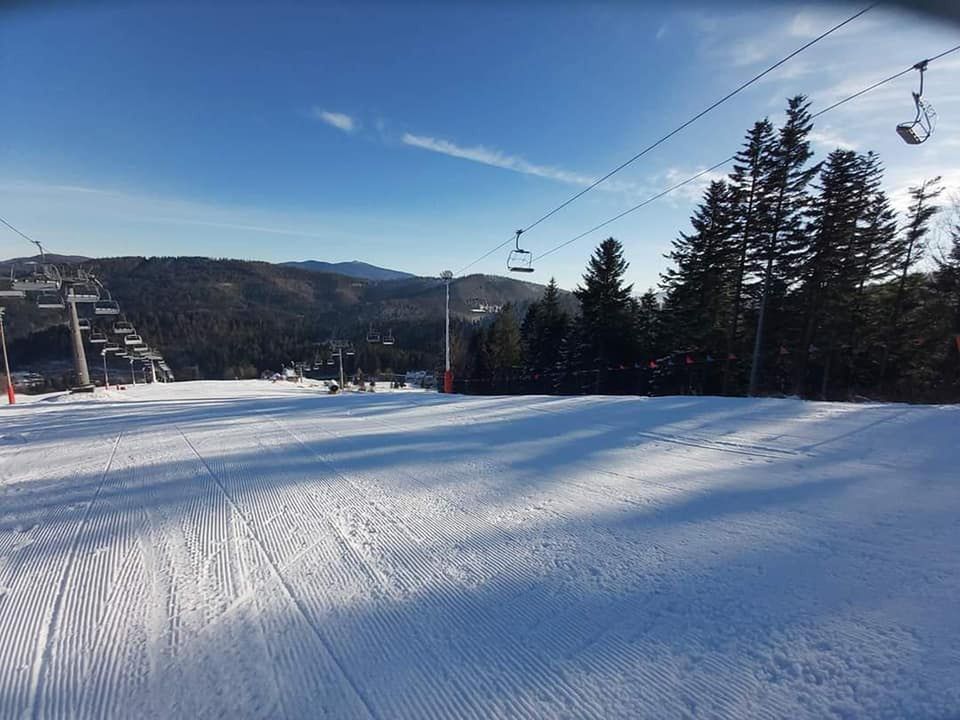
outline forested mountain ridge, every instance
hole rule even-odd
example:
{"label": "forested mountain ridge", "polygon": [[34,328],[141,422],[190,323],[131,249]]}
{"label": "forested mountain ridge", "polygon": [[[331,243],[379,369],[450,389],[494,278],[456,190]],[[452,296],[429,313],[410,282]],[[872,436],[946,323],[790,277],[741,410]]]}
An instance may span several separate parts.
{"label": "forested mountain ridge", "polygon": [[[314,358],[319,352],[315,344],[336,336],[353,341],[357,349],[357,365],[369,373],[384,369],[434,368],[441,357],[444,296],[442,282],[431,277],[383,281],[360,281],[353,277],[261,262],[195,257],[121,257],[86,260],[82,266],[98,277],[148,344],[161,351],[179,377],[201,376],[211,378],[251,374],[289,362]],[[10,301],[8,305],[7,325],[15,367],[69,356],[64,312],[42,310],[27,301]],[[451,285],[451,312],[457,324],[479,320],[470,309],[477,300],[496,305],[511,303],[522,309],[542,293],[542,286],[506,278],[476,275],[456,279]],[[392,331],[397,343],[392,348],[365,343],[368,330]]]}
{"label": "forested mountain ridge", "polygon": [[414,274],[381,267],[360,261],[338,262],[334,263],[314,260],[279,262],[281,266],[294,267],[315,272],[333,273],[368,280],[393,280],[418,277]]}

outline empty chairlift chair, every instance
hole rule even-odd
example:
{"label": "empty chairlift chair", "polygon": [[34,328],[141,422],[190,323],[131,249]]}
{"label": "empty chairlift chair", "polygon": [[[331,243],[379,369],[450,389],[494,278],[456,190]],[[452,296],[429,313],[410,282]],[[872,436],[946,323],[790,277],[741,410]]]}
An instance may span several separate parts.
{"label": "empty chairlift chair", "polygon": [[11,278],[0,279],[0,299],[7,298],[24,298],[26,294],[24,290],[20,289],[14,289],[13,282],[12,269],[11,271]]}
{"label": "empty chairlift chair", "polygon": [[135,330],[134,326],[129,321],[118,321],[113,324],[112,329],[113,334],[120,335],[126,335],[133,334]]}
{"label": "empty chairlift chair", "polygon": [[101,299],[96,302],[94,306],[94,313],[98,316],[114,316],[119,315],[120,311],[119,303],[111,299]]}
{"label": "empty chairlift chair", "polygon": [[96,303],[100,298],[100,294],[98,286],[91,282],[78,282],[67,286],[65,295],[68,302],[79,303]]}
{"label": "empty chairlift chair", "polygon": [[[92,331],[89,336],[88,341],[92,344],[101,344],[105,345],[108,341],[106,335],[102,332],[96,331]],[[109,347],[109,346],[104,348],[106,351]]]}
{"label": "empty chairlift chair", "polygon": [[37,301],[37,307],[43,309],[52,309],[61,310],[65,308],[65,304],[62,297],[57,293],[44,292],[39,295]]}
{"label": "empty chairlift chair", "polygon": [[81,331],[91,331],[91,324],[89,319],[85,318],[79,318],[78,321],[78,329]]}
{"label": "empty chairlift chair", "polygon": [[530,273],[534,271],[532,264],[532,253],[524,249],[519,246],[519,238],[524,230],[517,230],[515,240],[515,249],[511,251],[508,257],[507,264],[508,270],[513,272]]}
{"label": "empty chairlift chair", "polygon": [[386,346],[390,346],[394,345],[395,341],[391,330],[388,330],[386,334],[382,337],[382,344]]}
{"label": "empty chairlift chair", "polygon": [[143,345],[142,338],[138,335],[134,333],[132,334],[125,335],[124,340],[124,345],[128,347]]}
{"label": "empty chairlift chair", "polygon": [[378,343],[381,341],[381,337],[379,331],[374,330],[373,326],[371,325],[368,331],[367,338],[367,343]]}
{"label": "empty chairlift chair", "polygon": [[60,289],[62,281],[59,271],[56,266],[44,263],[27,262],[13,272],[11,284],[11,289],[29,292],[43,292],[56,291]]}
{"label": "empty chairlift chair", "polygon": [[920,84],[919,91],[912,93],[916,110],[914,120],[896,125],[896,130],[899,136],[908,144],[917,145],[926,141],[932,134],[936,125],[937,114],[931,104],[922,98],[923,90],[924,73],[927,67],[927,61],[922,61],[914,66],[920,73]]}

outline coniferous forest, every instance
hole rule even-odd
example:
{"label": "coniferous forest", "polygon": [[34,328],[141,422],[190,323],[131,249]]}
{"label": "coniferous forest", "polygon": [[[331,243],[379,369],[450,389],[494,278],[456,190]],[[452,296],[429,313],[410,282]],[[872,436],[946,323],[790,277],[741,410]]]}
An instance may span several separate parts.
{"label": "coniferous forest", "polygon": [[[664,393],[786,395],[835,400],[880,399],[919,402],[960,402],[960,224],[955,206],[936,177],[909,189],[909,207],[897,214],[884,187],[882,161],[876,154],[838,148],[822,159],[814,156],[809,139],[813,124],[805,97],[790,98],[781,127],[763,119],[749,129],[728,178],[709,183],[685,230],[673,242],[658,296],[651,290],[638,297],[623,277],[628,266],[621,243],[609,237],[594,251],[576,294],[580,313],[565,313],[553,281],[520,318],[514,308],[505,306],[492,323],[465,340],[457,389],[465,392]],[[945,229],[943,244],[932,242],[935,228]]]}

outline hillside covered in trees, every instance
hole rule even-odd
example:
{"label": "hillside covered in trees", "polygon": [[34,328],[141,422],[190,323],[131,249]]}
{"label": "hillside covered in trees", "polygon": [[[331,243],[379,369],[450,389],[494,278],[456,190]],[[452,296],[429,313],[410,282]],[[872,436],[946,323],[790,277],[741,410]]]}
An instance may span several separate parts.
{"label": "hillside covered in trees", "polygon": [[[83,261],[83,266],[93,272],[121,305],[124,319],[131,321],[147,343],[161,351],[179,378],[249,377],[293,362],[326,357],[327,350],[316,345],[335,337],[352,341],[356,347],[355,366],[370,374],[384,370],[436,369],[442,360],[444,290],[440,280],[427,278],[375,281],[266,263],[186,257],[168,258],[124,257]],[[7,327],[13,368],[25,370],[70,358],[65,312],[40,309],[25,301],[8,302]],[[471,310],[479,297],[492,305],[512,304],[522,308],[539,295],[543,287],[506,278],[474,275],[456,279],[451,286],[451,310],[457,326],[479,319]],[[369,330],[391,331],[397,342],[389,347],[365,342]]]}

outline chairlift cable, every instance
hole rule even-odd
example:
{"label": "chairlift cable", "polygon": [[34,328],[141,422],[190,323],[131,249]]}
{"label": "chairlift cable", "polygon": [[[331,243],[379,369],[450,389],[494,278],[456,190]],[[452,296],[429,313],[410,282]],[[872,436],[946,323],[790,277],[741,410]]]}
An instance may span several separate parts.
{"label": "chairlift cable", "polygon": [[[658,199],[731,162],[735,159],[737,155],[733,155],[704,170],[702,170],[670,187],[582,233],[536,256],[533,260],[537,261],[628,215]],[[873,84],[811,115],[812,120],[836,108],[904,75],[917,69],[918,63]],[[955,52],[960,51],[960,44],[923,61],[923,63],[929,63]]]}
{"label": "chairlift cable", "polygon": [[957,45],[934,56],[921,61],[903,70],[873,84],[811,115],[811,119],[814,119],[837,107],[861,96],[885,84],[901,77],[917,69],[922,65],[926,66],[928,64],[960,50],[960,45]]}
{"label": "chairlift cable", "polygon": [[535,259],[537,261],[563,248],[645,206],[719,168],[734,160],[736,156],[731,156],[712,166],[703,170],[672,186],[644,200],[638,204],[564,242],[538,255]]}
{"label": "chairlift cable", "polygon": [[745,82],[656,141],[645,148],[544,215],[528,226],[524,228],[525,232],[531,229],[608,179],[699,119],[805,50],[874,8],[877,3],[873,3],[809,41],[749,80]]}
{"label": "chairlift cable", "polygon": [[[704,116],[815,44],[873,9],[878,3],[874,2],[810,40],[761,72],[745,82],[639,152],[581,190],[530,224],[523,228],[523,232],[527,232],[572,203],[604,182]],[[503,248],[515,239],[511,237],[457,271],[458,275]]]}
{"label": "chairlift cable", "polygon": [[21,237],[34,245],[38,244],[38,241],[33,240],[33,239],[15,227],[2,217],[0,217],[0,222],[5,226]]}

